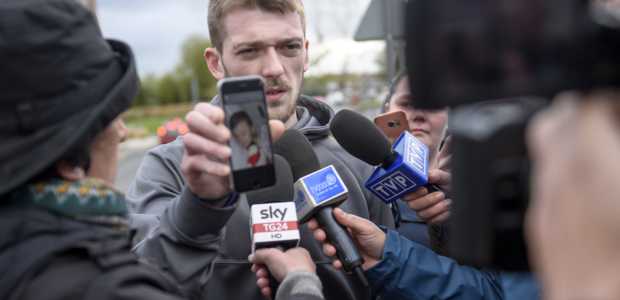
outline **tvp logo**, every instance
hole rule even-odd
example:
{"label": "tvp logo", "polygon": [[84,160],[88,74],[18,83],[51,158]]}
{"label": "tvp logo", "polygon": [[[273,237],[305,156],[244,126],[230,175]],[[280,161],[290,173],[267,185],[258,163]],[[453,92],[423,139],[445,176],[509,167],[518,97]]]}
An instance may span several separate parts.
{"label": "tvp logo", "polygon": [[371,191],[385,202],[392,202],[402,195],[411,191],[418,185],[402,172],[396,171],[382,178],[378,182],[371,186]]}

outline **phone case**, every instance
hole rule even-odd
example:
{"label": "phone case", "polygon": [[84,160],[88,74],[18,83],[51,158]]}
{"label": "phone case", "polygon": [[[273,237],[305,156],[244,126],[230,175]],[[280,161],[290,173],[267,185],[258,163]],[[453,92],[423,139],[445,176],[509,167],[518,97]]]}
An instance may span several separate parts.
{"label": "phone case", "polygon": [[393,112],[385,113],[378,116],[374,119],[375,125],[382,130],[387,137],[392,143],[396,139],[405,131],[409,131],[409,125],[406,114],[402,111],[395,111]]}

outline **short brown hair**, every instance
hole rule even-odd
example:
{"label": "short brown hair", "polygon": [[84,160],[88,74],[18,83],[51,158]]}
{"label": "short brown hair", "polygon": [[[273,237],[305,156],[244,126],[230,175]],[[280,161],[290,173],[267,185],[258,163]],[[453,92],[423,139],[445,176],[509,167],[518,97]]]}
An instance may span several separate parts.
{"label": "short brown hair", "polygon": [[220,52],[222,50],[223,38],[225,34],[222,21],[226,14],[233,10],[238,8],[255,9],[255,8],[269,12],[276,12],[281,14],[292,13],[292,12],[296,13],[300,16],[304,33],[305,35],[306,26],[304,8],[301,0],[209,0],[208,17],[208,25],[211,42]]}

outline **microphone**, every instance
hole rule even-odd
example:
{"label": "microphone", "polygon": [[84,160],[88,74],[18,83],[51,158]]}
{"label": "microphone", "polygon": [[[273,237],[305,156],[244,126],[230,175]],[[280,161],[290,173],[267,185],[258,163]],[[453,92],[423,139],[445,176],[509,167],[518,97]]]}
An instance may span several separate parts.
{"label": "microphone", "polygon": [[[252,253],[259,249],[276,247],[284,250],[298,246],[300,239],[296,209],[293,199],[294,192],[293,187],[293,177],[290,166],[286,160],[281,155],[274,154],[273,161],[276,177],[275,185],[245,193],[251,210],[250,219],[251,245]],[[270,287],[275,295],[278,287],[277,281],[270,274]]]}
{"label": "microphone", "polygon": [[284,158],[278,155],[274,155],[274,166],[276,174],[276,182],[273,186],[253,191],[246,194],[250,207],[251,212],[250,217],[250,226],[252,241],[252,252],[259,248],[279,247],[285,250],[289,248],[295,247],[299,244],[300,236],[297,216],[295,204],[293,201],[293,179],[290,166]]}
{"label": "microphone", "polygon": [[421,186],[426,186],[430,193],[442,190],[436,185],[428,183],[428,168],[429,152],[428,147],[407,131],[401,134],[391,147],[387,138],[372,122],[362,115],[353,111],[344,109],[338,112],[332,121],[330,127],[333,136],[346,151],[363,161],[377,167],[365,183],[365,187],[383,201],[387,203],[391,203]]}
{"label": "microphone", "polygon": [[321,169],[318,159],[310,143],[304,135],[294,130],[287,130],[274,145],[274,151],[284,157],[289,163],[296,181],[294,187],[295,192],[294,196],[297,214],[301,223],[305,223],[314,216],[326,233],[327,237],[336,248],[338,257],[342,263],[345,271],[354,273],[365,287],[369,285],[361,267],[363,260],[346,229],[335,220],[332,213],[334,207],[339,205],[347,199],[348,190],[335,168],[331,165]]}

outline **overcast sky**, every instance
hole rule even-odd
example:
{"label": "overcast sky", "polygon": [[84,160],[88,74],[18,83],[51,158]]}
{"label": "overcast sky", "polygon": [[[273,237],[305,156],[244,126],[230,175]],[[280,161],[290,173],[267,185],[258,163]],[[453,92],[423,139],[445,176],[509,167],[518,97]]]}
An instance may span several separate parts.
{"label": "overcast sky", "polygon": [[[178,62],[181,44],[189,35],[196,34],[208,36],[206,16],[208,0],[98,0],[98,14],[103,32],[106,37],[119,38],[129,43],[133,48],[137,58],[139,71],[142,75],[151,73],[161,74],[172,69],[174,65]],[[362,17],[371,0],[305,0],[308,28],[308,36],[311,43],[310,54],[320,40],[327,45],[333,44],[346,49],[333,50],[342,52],[330,61],[324,68],[335,67],[346,55],[347,48],[354,48],[359,52],[371,59],[382,48],[375,43],[362,43],[357,45],[342,47],[346,40],[351,40]],[[373,62],[369,62],[365,68],[373,69]],[[360,68],[361,64],[344,63]],[[354,71],[358,69],[348,66]]]}

